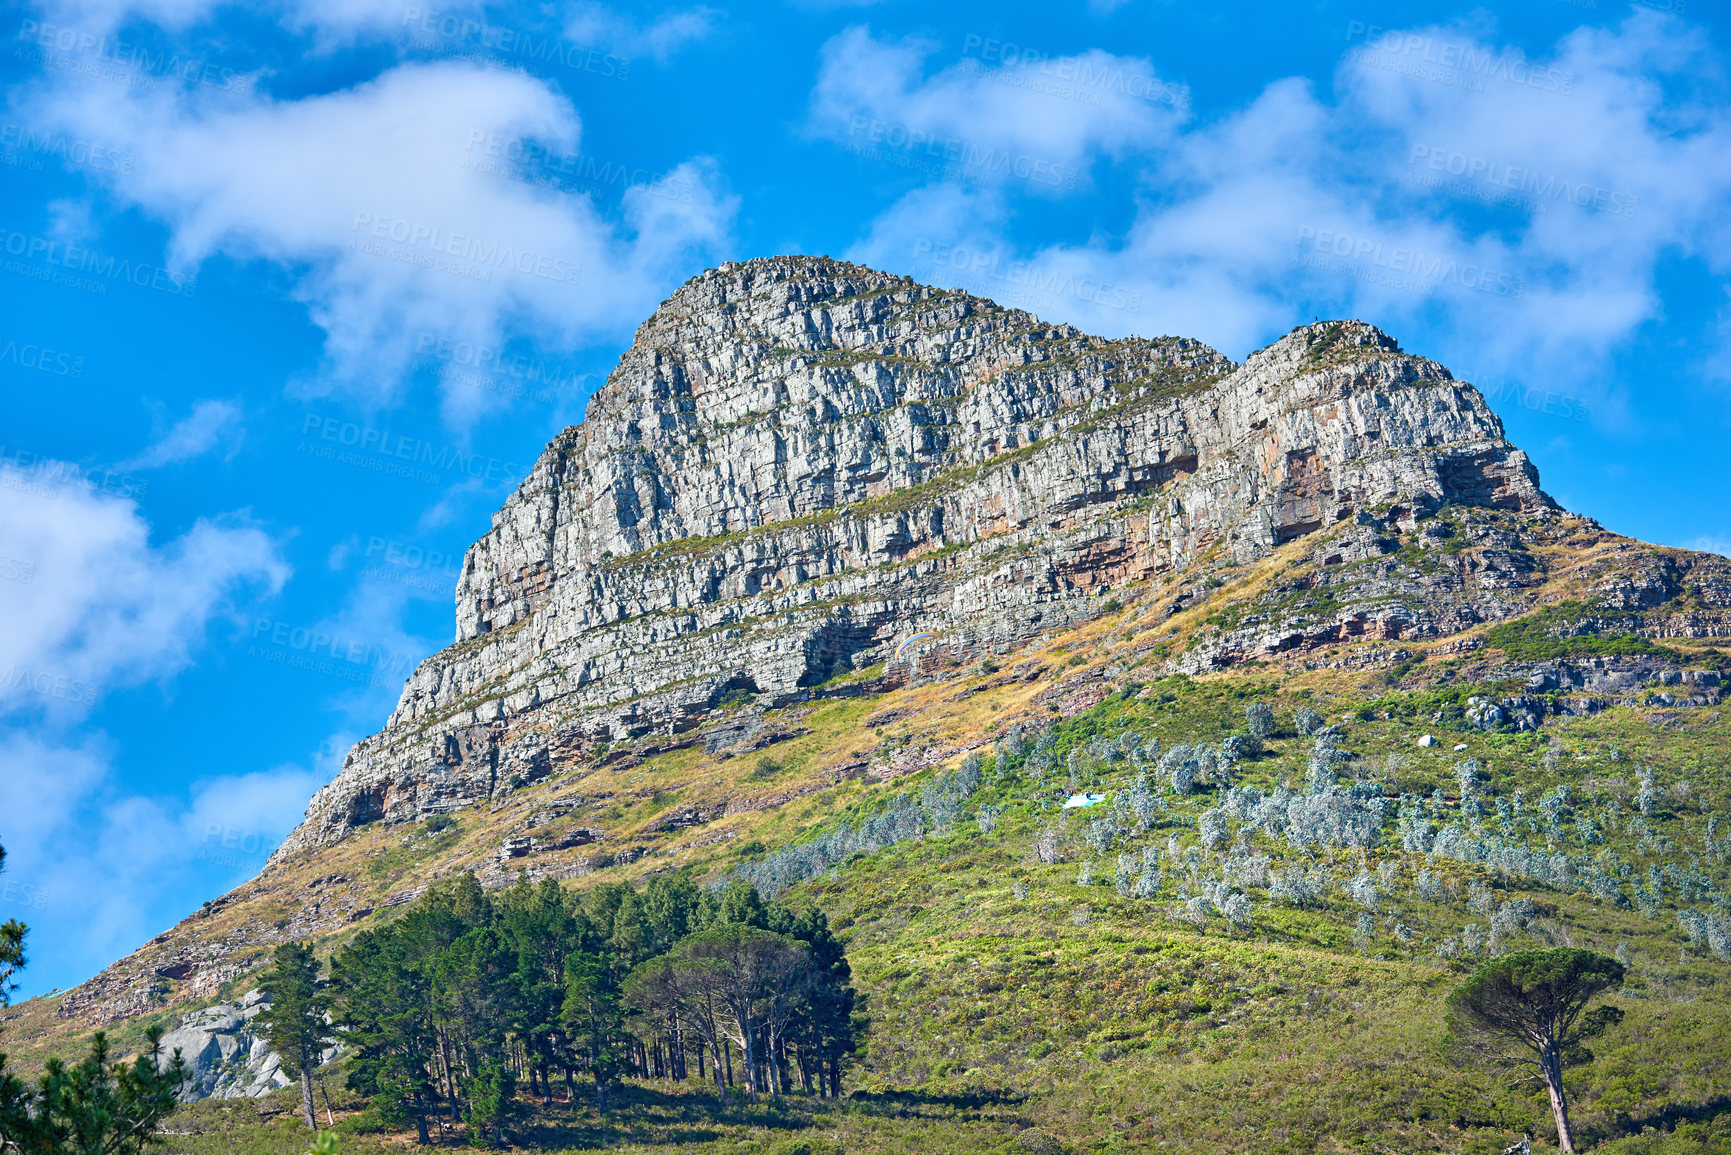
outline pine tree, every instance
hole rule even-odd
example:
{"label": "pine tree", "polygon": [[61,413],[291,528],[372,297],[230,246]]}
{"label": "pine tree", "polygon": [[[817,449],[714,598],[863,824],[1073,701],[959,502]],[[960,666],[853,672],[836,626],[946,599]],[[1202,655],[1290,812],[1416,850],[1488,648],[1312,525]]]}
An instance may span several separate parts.
{"label": "pine tree", "polygon": [[327,1023],[328,1000],[318,978],[319,964],[309,945],[292,941],[277,947],[272,966],[260,985],[270,1002],[257,1018],[263,1035],[279,1057],[284,1072],[301,1080],[303,1114],[310,1131],[318,1131],[314,1112],[312,1071],[319,1065],[329,1030]]}
{"label": "pine tree", "polygon": [[606,959],[598,955],[579,953],[570,957],[566,962],[567,992],[561,1015],[595,1084],[598,1108],[603,1114],[608,1110],[607,1088],[624,1069],[627,1056],[627,1042],[617,984]]}
{"label": "pine tree", "polygon": [[[14,918],[0,925],[0,1008],[9,1005],[10,995],[16,985],[12,977],[24,967],[26,961],[23,944],[28,927]],[[0,846],[0,870],[4,869],[5,850]]]}
{"label": "pine tree", "polygon": [[808,947],[811,970],[804,1011],[792,1034],[804,1067],[808,1053],[816,1063],[820,1091],[839,1098],[842,1062],[857,1049],[859,1029],[853,1014],[856,1000],[843,942],[832,933],[822,910],[814,906],[802,913],[787,932]]}
{"label": "pine tree", "polygon": [[1616,960],[1587,950],[1561,948],[1515,952],[1482,964],[1447,997],[1448,1018],[1458,1044],[1471,1056],[1511,1072],[1523,1072],[1543,1083],[1549,1094],[1561,1152],[1574,1151],[1563,1076],[1566,1065],[1591,1061],[1593,1057],[1583,1043],[1622,1019],[1621,1009],[1608,1005],[1586,1010],[1593,998],[1621,984],[1626,968]]}

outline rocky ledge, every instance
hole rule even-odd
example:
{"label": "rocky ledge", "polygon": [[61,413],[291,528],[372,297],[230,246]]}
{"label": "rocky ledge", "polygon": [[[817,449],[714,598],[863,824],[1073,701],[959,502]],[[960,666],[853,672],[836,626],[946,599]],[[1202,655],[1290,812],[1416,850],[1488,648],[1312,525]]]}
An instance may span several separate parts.
{"label": "rocky ledge", "polygon": [[1369,325],[1350,321],[1303,326],[1238,365],[1192,339],[1099,338],[976,298],[824,258],[786,257],[726,265],[688,281],[645,324],[579,425],[560,432],[466,558],[457,591],[456,642],[416,669],[385,729],[355,747],[278,856],[337,840],[362,822],[408,820],[469,805],[549,774],[609,741],[685,732],[725,697],[751,695],[764,704],[905,681],[1098,614],[1112,588],[1194,565],[1254,561],[1289,542],[1358,519],[1398,532],[1445,505],[1484,508],[1544,522],[1558,511],[1480,393]]}

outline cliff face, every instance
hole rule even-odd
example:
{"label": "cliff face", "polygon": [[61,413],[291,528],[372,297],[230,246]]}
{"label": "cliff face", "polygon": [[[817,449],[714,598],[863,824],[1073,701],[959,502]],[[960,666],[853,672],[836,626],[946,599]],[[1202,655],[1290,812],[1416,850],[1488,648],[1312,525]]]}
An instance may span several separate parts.
{"label": "cliff face", "polygon": [[[1350,518],[1404,528],[1446,502],[1545,519],[1556,509],[1480,394],[1364,323],[1304,326],[1239,365],[1184,338],[1104,340],[972,297],[826,259],[790,257],[727,265],[687,282],[643,327],[580,425],[561,432],[467,556],[457,591],[457,641],[416,670],[383,732],[357,745],[278,856],[339,839],[358,824],[460,808],[545,776],[601,743],[687,730],[731,690],[773,705],[866,682],[894,685],[951,662],[980,657],[1095,614],[1111,588],[1186,567],[1253,561],[1285,543]],[[937,636],[896,659],[898,642],[926,630]]]}

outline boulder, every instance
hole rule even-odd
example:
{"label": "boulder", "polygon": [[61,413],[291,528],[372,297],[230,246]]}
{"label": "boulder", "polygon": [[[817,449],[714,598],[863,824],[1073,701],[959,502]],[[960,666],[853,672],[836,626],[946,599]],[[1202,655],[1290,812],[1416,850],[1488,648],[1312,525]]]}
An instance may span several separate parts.
{"label": "boulder", "polygon": [[253,1021],[268,1004],[261,992],[254,990],[245,995],[240,1004],[218,1004],[184,1015],[180,1026],[163,1037],[162,1046],[165,1061],[178,1050],[192,1075],[182,1092],[182,1099],[257,1097],[290,1083],[280,1068],[280,1059],[253,1029]]}

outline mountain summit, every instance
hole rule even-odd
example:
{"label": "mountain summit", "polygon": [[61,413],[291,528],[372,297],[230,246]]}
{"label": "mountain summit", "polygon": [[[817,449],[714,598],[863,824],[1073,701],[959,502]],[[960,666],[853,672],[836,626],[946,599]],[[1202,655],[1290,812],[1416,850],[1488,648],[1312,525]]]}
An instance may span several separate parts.
{"label": "mountain summit", "polygon": [[[1238,365],[1193,339],[1097,338],[982,299],[825,258],[781,257],[726,265],[688,281],[646,322],[579,424],[557,435],[466,558],[457,590],[456,643],[419,666],[383,732],[357,745],[278,856],[338,840],[361,823],[410,820],[470,805],[553,773],[605,743],[688,730],[731,692],[782,705],[849,674],[880,667],[883,685],[918,676],[913,661],[887,662],[901,640],[926,631],[938,636],[921,661],[974,660],[1096,615],[1113,588],[1201,565],[1250,563],[1286,543],[1351,518],[1406,528],[1446,503],[1512,511],[1542,520],[1557,510],[1479,392],[1369,325],[1351,321],[1303,326]],[[1411,624],[1383,614],[1376,631],[1398,639]]]}

